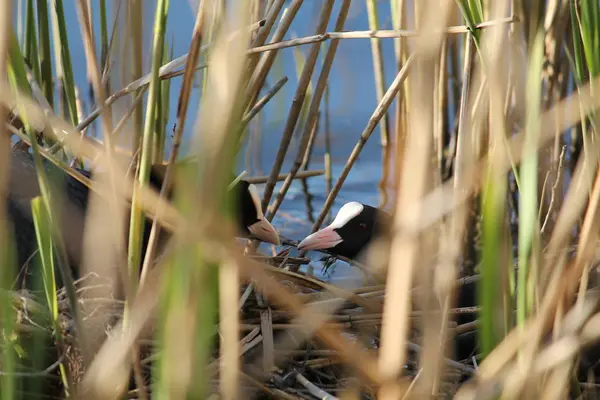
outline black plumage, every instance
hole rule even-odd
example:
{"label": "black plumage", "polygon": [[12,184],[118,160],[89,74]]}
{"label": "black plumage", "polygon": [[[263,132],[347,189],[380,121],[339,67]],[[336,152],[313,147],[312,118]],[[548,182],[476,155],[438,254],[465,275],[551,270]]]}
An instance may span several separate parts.
{"label": "black plumage", "polygon": [[[333,222],[328,226],[306,237],[297,247],[302,250],[324,250],[331,254],[345,257],[355,260],[365,252],[376,237],[390,232],[392,224],[392,217],[384,211],[371,206],[355,202],[345,204],[338,212]],[[476,343],[475,331],[457,336],[455,343],[455,354],[458,359],[465,359],[474,355]],[[476,306],[476,289],[477,279],[461,285],[457,288],[457,307],[471,307]],[[475,321],[476,314],[464,313],[457,316],[456,321],[459,325]],[[389,247],[390,243],[386,241],[385,246]]]}
{"label": "black plumage", "polygon": [[[10,169],[7,202],[7,213],[9,225],[12,231],[16,249],[16,262],[19,269],[28,264],[36,253],[37,243],[30,201],[41,194],[37,173],[31,153],[20,150],[13,150]],[[62,235],[69,262],[72,266],[75,277],[82,260],[82,250],[86,213],[89,201],[89,188],[73,177],[44,160],[45,171],[57,190],[53,191],[54,199],[53,206],[58,208],[52,212],[58,212],[58,228]],[[268,242],[278,244],[279,240],[278,234],[263,216],[254,186],[241,179],[232,189],[237,203],[236,218],[241,236],[252,236]],[[152,168],[149,183],[159,192],[163,181],[162,166]],[[147,218],[144,223],[144,234],[142,247],[143,257],[150,235],[152,220]],[[159,244],[164,243],[169,234],[162,228]],[[79,170],[84,176],[91,178],[92,174],[88,171]],[[168,190],[167,197],[171,200],[172,190]],[[23,274],[17,284],[23,284]]]}

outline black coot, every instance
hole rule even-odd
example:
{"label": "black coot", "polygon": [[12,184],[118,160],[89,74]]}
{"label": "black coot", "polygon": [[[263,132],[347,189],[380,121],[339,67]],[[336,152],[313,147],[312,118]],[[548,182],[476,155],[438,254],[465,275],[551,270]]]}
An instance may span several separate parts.
{"label": "black coot", "polygon": [[[358,202],[350,202],[343,205],[330,225],[308,236],[299,243],[298,248],[302,250],[325,250],[329,253],[346,257],[350,259],[358,259],[374,238],[389,230],[392,225],[392,217],[384,211]],[[455,342],[455,355],[457,359],[465,359],[474,355],[475,345],[475,331],[458,336]],[[476,281],[472,281],[458,287],[456,307],[471,307],[476,305]],[[457,316],[456,321],[459,325],[475,321],[475,314],[465,313]]]}
{"label": "black coot", "polygon": [[[41,194],[38,182],[37,172],[31,154],[21,150],[13,150],[11,163],[7,202],[7,211],[8,221],[15,240],[17,265],[21,270],[35,255],[38,248],[32,216],[31,200]],[[77,277],[77,269],[81,262],[85,218],[89,196],[89,189],[85,185],[48,162],[43,162],[49,177],[56,184],[58,197],[56,202],[59,206],[59,228],[62,234],[70,264],[74,267],[74,273]],[[269,243],[279,244],[279,236],[277,232],[264,216],[256,187],[241,179],[232,189],[237,199],[237,219],[240,236],[246,237],[250,236]],[[156,190],[160,190],[163,176],[160,172],[160,167],[153,167],[150,177],[150,183]],[[149,237],[152,220],[146,219],[145,224],[143,249],[145,250]],[[80,170],[78,171],[90,178],[91,172]],[[22,278],[17,283],[22,284]]]}

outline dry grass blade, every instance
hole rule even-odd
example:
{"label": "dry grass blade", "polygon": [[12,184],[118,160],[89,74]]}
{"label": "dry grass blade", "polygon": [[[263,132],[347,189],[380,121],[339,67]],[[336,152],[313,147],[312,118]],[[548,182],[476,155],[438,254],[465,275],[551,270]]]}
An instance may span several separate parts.
{"label": "dry grass blade", "polygon": [[[275,187],[276,178],[281,169],[295,128],[305,99],[308,86],[310,82],[320,49],[320,44],[313,44],[310,49],[305,63],[295,92],[294,99],[290,107],[288,115],[273,167],[270,173],[270,178],[265,187],[262,202],[262,206],[265,210],[268,205]],[[325,32],[333,7],[333,0],[326,0],[323,4],[317,25],[315,30],[318,34]],[[274,214],[270,212],[270,219]]]}
{"label": "dry grass blade", "polygon": [[[555,264],[549,282],[545,288],[545,296],[538,312],[521,330],[514,330],[506,336],[503,342],[499,344],[495,350],[480,366],[480,378],[484,381],[493,377],[509,362],[519,348],[530,348],[541,340],[545,330],[550,328],[556,307],[565,300],[563,296],[568,293],[575,293],[566,288],[574,289],[581,275],[581,268],[572,269],[573,263],[566,265],[562,243],[566,240],[569,228],[579,216],[584,206],[587,193],[594,177],[590,170],[597,163],[597,159],[591,166],[585,158],[580,158],[574,175],[573,182],[578,182],[569,188],[565,201],[554,230],[546,256],[546,262]],[[529,347],[525,347],[525,342],[533,341]],[[546,119],[541,119],[543,124]],[[577,112],[575,116],[581,116]]]}
{"label": "dry grass blade", "polygon": [[81,396],[101,399],[106,398],[117,398],[126,387],[128,379],[129,364],[131,360],[129,354],[136,340],[152,316],[158,303],[158,296],[156,296],[160,286],[160,279],[163,275],[157,267],[154,274],[149,277],[145,286],[140,289],[135,299],[130,306],[130,318],[125,329],[121,320],[113,329],[114,334],[105,341],[87,370],[79,390]]}
{"label": "dry grass blade", "polygon": [[238,313],[230,311],[238,309],[239,283],[239,267],[234,260],[226,261],[221,265],[219,278],[220,288],[219,292],[220,298],[219,302],[221,319],[220,325],[220,329],[223,335],[221,343],[221,364],[220,389],[222,398],[226,400],[234,400],[239,398],[239,390],[238,385],[239,379],[238,372],[240,368],[240,347],[238,343],[239,322],[238,317]]}
{"label": "dry grass blade", "polygon": [[[409,37],[418,37],[420,32],[412,30],[372,30],[368,31],[336,32],[327,32],[312,36],[276,42],[274,41],[268,45],[253,47],[248,53],[258,53],[276,50],[291,47],[322,42],[329,40],[352,39],[385,39]],[[513,17],[490,21],[475,26],[476,29],[484,29],[489,27],[500,26],[516,22],[518,21]],[[470,32],[470,27],[464,26],[457,26],[449,27],[445,30],[432,30],[431,33],[436,35],[443,34],[462,34]]]}
{"label": "dry grass blade", "polygon": [[[577,92],[562,100],[550,109],[543,112],[540,117],[541,123],[537,146],[538,148],[553,138],[556,130],[564,131],[581,121],[580,104],[585,104],[587,113],[600,108],[600,98],[592,95],[591,87],[600,85],[600,78],[595,78]],[[410,229],[416,232],[424,230],[436,222],[441,218],[454,210],[480,188],[483,166],[488,161],[486,156],[473,166],[465,171],[464,178],[464,189],[455,194],[452,182],[448,182],[436,188],[423,199],[425,208],[432,211],[424,217],[416,227],[403,227],[403,229]],[[520,162],[524,138],[524,131],[520,131],[508,141],[507,150],[512,156],[512,160],[505,160],[501,168],[506,171],[511,167],[511,162],[516,163]]]}
{"label": "dry grass blade", "polygon": [[[326,88],[331,69],[339,43],[339,41],[333,41],[328,49],[318,81],[315,91],[312,96],[311,102],[301,138],[299,147],[296,158],[288,176],[277,195],[275,200],[269,209],[266,215],[267,219],[272,220],[282,202],[290,186],[292,181],[301,167],[309,145],[309,140],[313,131],[316,127],[322,97]],[[343,30],[350,5],[350,0],[346,0],[342,3],[334,29],[339,30]],[[319,45],[315,45],[311,49],[306,63],[315,61],[318,54]],[[301,81],[301,83],[306,73],[310,74],[310,70],[307,70],[309,64],[305,64]],[[301,106],[302,102],[297,102]],[[297,107],[299,112],[301,107]],[[289,134],[293,133],[293,128]],[[271,176],[274,175],[272,170]],[[268,188],[269,182],[266,183]]]}
{"label": "dry grass blade", "polygon": [[[392,239],[388,272],[381,338],[381,349],[378,366],[385,384],[379,389],[379,396],[383,399],[390,399],[397,395],[397,387],[394,381],[400,376],[406,357],[406,336],[408,331],[407,320],[410,309],[410,301],[409,294],[419,250],[420,240],[413,230],[404,230],[404,226],[414,226],[421,217],[424,209],[419,205],[425,192],[428,175],[433,127],[432,121],[433,87],[433,62],[438,55],[442,35],[430,35],[426,33],[431,27],[445,26],[452,7],[452,3],[444,3],[439,13],[429,14],[421,27],[423,34],[418,40],[417,52],[414,57],[418,67],[411,69],[414,79],[410,82],[415,84],[414,95],[409,103],[412,133],[407,141],[398,191],[398,198],[394,223],[396,233]],[[426,7],[434,7],[434,2],[427,2]]]}
{"label": "dry grass blade", "polygon": [[[102,122],[105,132],[104,136],[105,152],[107,158],[108,180],[102,187],[110,195],[107,210],[101,206],[95,208],[95,212],[88,215],[87,220],[90,226],[94,226],[95,230],[86,235],[85,248],[86,259],[82,270],[96,273],[102,278],[109,278],[116,284],[120,275],[118,270],[119,266],[123,266],[124,246],[118,239],[124,236],[124,209],[116,193],[114,178],[116,174],[114,165],[113,156],[114,151],[110,134],[113,130],[113,120],[111,107],[106,107],[101,111]],[[90,10],[83,0],[79,0],[78,9],[88,69],[88,75],[91,79],[99,103],[103,104],[105,100],[104,86],[102,82],[100,68],[95,51],[95,42],[90,17]],[[101,342],[98,327],[105,325],[109,317],[107,310],[101,310],[93,320],[86,324],[86,332],[94,341],[94,347],[88,350],[94,352]],[[112,263],[98,263],[87,255],[92,254],[96,245],[103,248],[103,253]],[[114,294],[104,290],[91,295],[96,296],[105,296],[110,299]],[[95,198],[92,194],[92,204]]]}
{"label": "dry grass blade", "polygon": [[[323,175],[326,172],[323,170],[316,170],[312,171],[300,171],[296,174],[295,179],[304,179]],[[257,176],[255,177],[248,177],[244,179],[250,183],[257,184],[262,184],[266,183],[269,178],[268,176]],[[281,174],[277,176],[277,181],[283,181],[288,179],[289,174]]]}
{"label": "dry grass blade", "polygon": [[[120,98],[126,95],[136,91],[150,83],[150,73],[140,78],[131,82],[121,89],[117,91],[107,98],[104,103],[104,107],[98,107],[91,112],[86,118],[77,125],[77,130],[82,130],[93,122],[101,113],[104,108],[110,106]],[[162,79],[168,79],[179,75],[176,71],[187,64],[189,54],[185,54],[168,62],[160,67],[158,76]],[[228,38],[231,42],[237,39],[246,31],[233,31]],[[249,25],[246,29],[250,31],[255,29],[263,24],[263,20]],[[213,44],[208,44],[200,47],[200,52],[206,51]],[[204,68],[198,65],[194,68]]]}
{"label": "dry grass blade", "polygon": [[327,319],[319,313],[310,312],[298,299],[290,293],[280,284],[274,281],[268,275],[265,270],[267,267],[263,264],[250,260],[242,260],[240,255],[237,257],[242,267],[242,274],[252,278],[255,282],[257,289],[263,292],[271,300],[292,311],[297,315],[306,321],[305,329],[315,330],[318,337],[327,345],[340,353],[340,357],[346,362],[350,363],[360,372],[361,376],[369,380],[369,382],[377,384],[381,382],[376,367],[376,360],[367,352],[341,335],[340,332],[328,323],[321,323]]}
{"label": "dry grass blade", "polygon": [[[254,69],[251,71],[252,75],[245,90],[244,95],[245,102],[243,108],[246,109],[251,105],[255,103],[260,91],[264,84],[267,75],[274,62],[277,52],[277,50],[265,53]],[[293,0],[291,4],[287,8],[287,10],[272,38],[270,43],[277,43],[281,41],[287,32],[304,0]],[[275,18],[277,14],[273,13],[271,17]],[[263,208],[266,208],[266,206],[263,201]]]}
{"label": "dry grass blade", "polygon": [[336,198],[345,180],[365,145],[379,122],[388,109],[400,89],[401,85],[407,77],[413,59],[412,55],[406,62],[403,67],[398,73],[382,99],[381,103],[379,103],[368,122],[366,127],[361,134],[360,138],[349,157],[347,162],[336,183],[327,197],[323,208],[312,227],[312,232],[316,232],[320,228]]}
{"label": "dry grass blade", "polygon": [[244,117],[242,122],[242,126],[246,126],[263,108],[279,91],[287,82],[289,78],[285,77],[277,81],[275,85],[252,107]]}

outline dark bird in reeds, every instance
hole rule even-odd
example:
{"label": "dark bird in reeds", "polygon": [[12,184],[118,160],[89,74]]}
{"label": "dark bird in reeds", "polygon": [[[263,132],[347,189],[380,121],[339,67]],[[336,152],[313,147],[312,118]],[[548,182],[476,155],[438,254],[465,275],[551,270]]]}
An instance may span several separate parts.
{"label": "dark bird in reeds", "polygon": [[[348,202],[341,207],[330,225],[309,235],[298,244],[298,250],[316,250],[325,251],[330,254],[345,257],[351,260],[363,260],[377,238],[387,250],[388,254],[390,245],[389,236],[392,225],[392,216],[381,209],[357,202]],[[476,287],[477,279],[471,279],[457,287],[457,295],[456,308],[476,307]],[[474,356],[476,331],[472,331],[458,336],[455,342],[455,357],[460,360]],[[471,313],[459,313],[456,318],[458,325],[472,323],[475,319],[475,315]]]}
{"label": "dark bird in reeds", "polygon": [[[32,199],[41,195],[37,173],[32,154],[21,150],[13,150],[9,178],[7,201],[7,212],[9,227],[12,231],[16,249],[16,262],[19,268],[23,268],[33,259],[38,249],[38,245],[33,220],[31,204]],[[89,187],[44,159],[44,168],[52,182],[56,183],[58,197],[52,207],[58,206],[58,222],[69,261],[74,270],[75,276],[82,259],[82,249],[86,215],[89,197]],[[239,236],[255,238],[268,243],[279,244],[279,234],[264,216],[258,192],[255,186],[241,179],[231,189],[236,202],[237,208],[235,213]],[[153,167],[150,176],[150,186],[160,192],[163,179],[162,168]],[[149,241],[152,220],[147,218],[144,223],[143,252]],[[78,170],[89,179],[92,175],[89,171]],[[167,197],[171,200],[172,190],[168,190]],[[163,232],[163,237],[159,241],[170,235]]]}

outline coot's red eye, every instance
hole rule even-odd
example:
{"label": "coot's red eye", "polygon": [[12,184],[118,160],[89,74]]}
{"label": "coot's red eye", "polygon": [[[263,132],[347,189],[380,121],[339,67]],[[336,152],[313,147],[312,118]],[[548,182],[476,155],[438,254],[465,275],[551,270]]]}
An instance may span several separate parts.
{"label": "coot's red eye", "polygon": [[365,223],[360,223],[359,226],[361,229],[366,230],[367,227]]}

